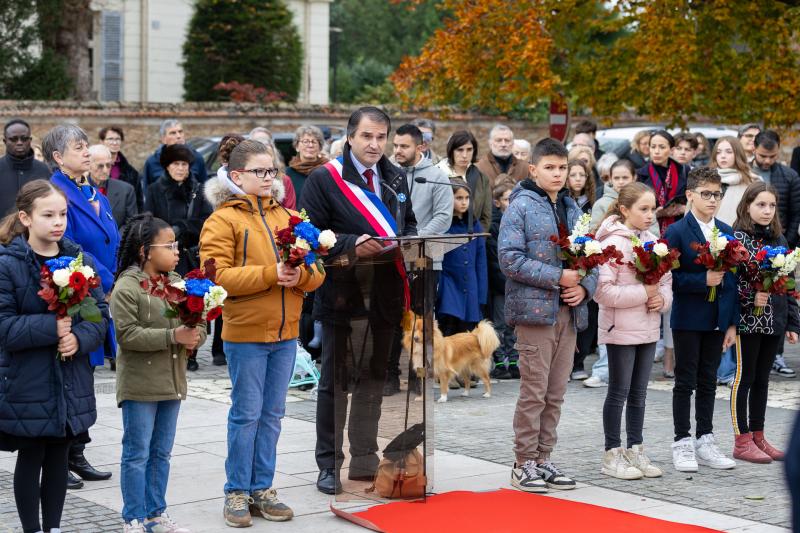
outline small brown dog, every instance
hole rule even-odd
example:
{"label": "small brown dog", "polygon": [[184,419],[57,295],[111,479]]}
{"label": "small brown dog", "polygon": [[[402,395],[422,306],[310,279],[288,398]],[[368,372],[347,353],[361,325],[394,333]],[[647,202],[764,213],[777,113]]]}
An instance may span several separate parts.
{"label": "small brown dog", "polygon": [[[485,389],[484,398],[491,397],[491,384],[489,376],[492,355],[500,343],[492,323],[484,319],[472,331],[444,337],[434,320],[433,355],[434,373],[440,384],[440,395],[438,402],[446,402],[450,379],[457,375],[462,378],[464,385],[462,396],[469,396],[472,375],[476,375],[483,381]],[[422,367],[423,320],[421,316],[407,312],[403,320],[403,347],[412,356],[412,364],[415,369]]]}

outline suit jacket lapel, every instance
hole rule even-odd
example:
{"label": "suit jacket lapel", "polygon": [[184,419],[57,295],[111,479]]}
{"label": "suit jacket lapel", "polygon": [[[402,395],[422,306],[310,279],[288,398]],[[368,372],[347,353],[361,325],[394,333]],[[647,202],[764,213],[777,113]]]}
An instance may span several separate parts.
{"label": "suit jacket lapel", "polygon": [[703,244],[707,242],[707,241],[694,215],[691,212],[685,216],[687,223],[691,229],[696,240],[699,244]]}

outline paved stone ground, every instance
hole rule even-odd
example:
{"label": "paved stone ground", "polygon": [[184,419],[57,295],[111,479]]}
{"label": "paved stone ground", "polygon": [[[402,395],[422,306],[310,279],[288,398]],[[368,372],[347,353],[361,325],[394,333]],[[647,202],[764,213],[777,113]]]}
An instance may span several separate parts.
{"label": "paved stone ground", "polygon": [[[697,474],[679,474],[672,469],[669,445],[672,439],[671,382],[659,378],[661,366],[655,365],[648,399],[648,406],[644,434],[650,457],[665,470],[664,478],[626,482],[602,476],[599,471],[603,443],[601,413],[606,389],[588,389],[575,382],[569,385],[559,429],[559,442],[553,459],[579,481],[602,487],[785,527],[789,526],[789,501],[783,478],[782,465],[777,463],[759,466],[739,463],[733,471],[719,472],[703,469]],[[511,422],[518,392],[518,382],[510,381],[495,384],[491,399],[480,398],[481,386],[467,399],[452,394],[449,403],[436,405],[436,448],[510,466],[513,459],[512,451],[513,437]],[[768,434],[777,445],[784,445],[800,403],[800,379],[774,377],[771,387],[767,423]],[[93,532],[118,531],[119,513],[80,497],[80,490],[67,495],[62,527],[64,531]],[[210,365],[210,342],[200,351],[201,370],[190,375],[189,396],[228,404],[230,385],[226,368]],[[11,465],[7,462],[0,470],[0,533],[20,531],[13,498]],[[727,400],[729,393],[727,388],[719,387],[715,418],[717,438],[726,454],[732,449],[732,433]],[[287,401],[287,417],[313,421],[316,407],[309,393],[291,389]],[[96,381],[97,394],[114,394],[114,375],[107,369],[98,369]],[[800,350],[792,346],[786,355],[790,365],[800,370]]]}

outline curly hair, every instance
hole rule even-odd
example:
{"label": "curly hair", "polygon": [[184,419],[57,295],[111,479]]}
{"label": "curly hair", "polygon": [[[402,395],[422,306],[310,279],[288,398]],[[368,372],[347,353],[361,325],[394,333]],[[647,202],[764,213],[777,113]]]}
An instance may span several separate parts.
{"label": "curly hair", "polygon": [[122,228],[116,279],[127,269],[132,266],[142,266],[152,244],[159,232],[163,229],[172,228],[169,224],[163,220],[155,217],[149,211],[135,216]]}

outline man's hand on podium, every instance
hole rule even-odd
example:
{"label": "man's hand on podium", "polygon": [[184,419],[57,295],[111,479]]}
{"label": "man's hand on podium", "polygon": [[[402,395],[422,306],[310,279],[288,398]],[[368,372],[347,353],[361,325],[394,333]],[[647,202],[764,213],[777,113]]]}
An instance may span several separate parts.
{"label": "man's hand on podium", "polygon": [[369,240],[373,237],[365,233],[357,239],[355,249],[357,257],[362,258],[371,257],[380,253],[384,250],[383,246],[380,242],[373,240]]}

